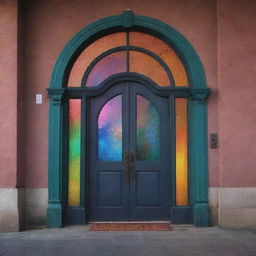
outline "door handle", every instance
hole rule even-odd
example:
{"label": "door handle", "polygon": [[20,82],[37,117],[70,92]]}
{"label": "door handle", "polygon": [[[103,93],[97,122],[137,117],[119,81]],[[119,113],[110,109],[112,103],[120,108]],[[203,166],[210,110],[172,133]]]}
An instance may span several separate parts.
{"label": "door handle", "polygon": [[136,173],[135,172],[135,167],[134,154],[133,152],[125,151],[124,156],[124,179],[125,185],[127,185],[129,186],[131,181],[134,180],[135,180]]}
{"label": "door handle", "polygon": [[129,187],[130,181],[130,152],[128,151],[127,150],[124,154],[124,181],[125,185],[128,185]]}
{"label": "door handle", "polygon": [[135,167],[135,159],[134,152],[130,152],[130,175],[131,181],[135,180],[136,176]]}

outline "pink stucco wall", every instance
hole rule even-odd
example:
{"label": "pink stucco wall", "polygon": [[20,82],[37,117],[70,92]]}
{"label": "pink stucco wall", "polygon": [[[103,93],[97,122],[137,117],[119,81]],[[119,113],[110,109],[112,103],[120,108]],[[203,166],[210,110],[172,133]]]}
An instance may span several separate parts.
{"label": "pink stucco wall", "polygon": [[[103,17],[122,13],[124,9],[130,8],[137,14],[144,15],[159,19],[171,25],[183,34],[192,44],[198,52],[205,67],[208,83],[213,90],[213,94],[209,100],[209,127],[211,132],[218,132],[217,84],[216,45],[216,8],[215,1],[211,0],[203,1],[199,0],[195,1],[182,0],[168,1],[160,1],[156,2],[152,0],[148,1],[126,1],[112,0],[110,5],[110,1],[31,1],[25,5],[25,32],[24,36],[25,40],[25,55],[24,62],[25,66],[24,75],[24,88],[26,92],[24,102],[25,118],[24,137],[25,146],[24,151],[24,170],[26,173],[25,178],[27,187],[47,187],[47,134],[48,100],[45,89],[49,86],[50,76],[53,68],[54,62],[62,49],[69,40],[74,35],[81,29],[90,23]],[[210,182],[211,186],[218,186],[218,156],[219,149],[209,151],[210,163]],[[44,103],[41,105],[35,105],[34,98],[36,93],[42,93],[44,98]]]}
{"label": "pink stucco wall", "polygon": [[18,84],[17,75],[17,0],[5,0],[0,2],[0,78],[0,93],[1,97],[0,104],[0,136],[1,140],[0,145],[0,187],[16,187],[17,183],[17,88]]}
{"label": "pink stucco wall", "polygon": [[223,1],[219,0],[218,3],[218,72],[219,96],[220,152],[220,184],[224,187],[244,187],[256,186],[256,145],[255,141],[256,135],[256,92],[255,88],[256,82],[256,43],[255,36],[256,20],[255,16],[256,10],[256,2],[252,0],[241,1],[237,0],[227,0]]}
{"label": "pink stucco wall", "polygon": [[[209,100],[209,132],[218,132],[218,125],[217,62],[216,48],[217,44],[216,15],[216,5],[215,1],[211,0],[204,1],[200,0],[190,1],[186,0],[162,1],[157,2],[152,0],[144,1],[139,0],[127,1],[111,0],[113,1],[27,1],[25,6],[24,35],[25,40],[24,73],[24,88],[26,93],[24,95],[24,120],[25,120],[23,133],[24,141],[24,170],[26,173],[26,187],[47,187],[47,134],[48,100],[45,88],[49,87],[50,77],[55,60],[62,49],[69,40],[74,35],[81,29],[90,23],[103,17],[122,13],[124,9],[132,9],[136,14],[148,16],[159,19],[169,24],[182,33],[193,45],[201,58],[206,71],[208,85],[212,89],[213,93]],[[210,186],[218,186],[219,182],[218,176],[219,166],[219,149],[209,150]],[[42,105],[35,105],[34,98],[36,93],[43,93],[44,102]]]}
{"label": "pink stucco wall", "polygon": [[[17,75],[17,7],[16,0],[5,0],[0,2],[0,66],[1,82],[0,91],[1,97],[0,134],[1,138],[0,157],[0,187],[14,187],[17,183],[17,118],[23,125],[19,128],[22,145],[20,149],[22,166],[26,187],[47,187],[48,99],[46,89],[49,85],[51,73],[57,56],[73,35],[92,22],[103,17],[119,14],[125,9],[131,8],[136,14],[148,16],[162,20],[172,26],[184,35],[193,45],[201,59],[204,66],[207,78],[207,83],[211,90],[211,94],[208,100],[208,132],[219,134],[219,147],[215,149],[208,149],[209,155],[209,183],[210,187],[219,186],[229,187],[242,186],[256,186],[255,158],[256,146],[253,142],[256,134],[255,127],[256,93],[254,89],[255,77],[255,40],[253,36],[253,30],[255,26],[255,0],[249,0],[242,1],[236,0],[178,0],[168,1],[162,0],[156,1],[150,0],[72,1],[50,1],[40,0],[23,2],[23,69],[22,93],[18,95],[18,101],[24,102],[21,116],[17,116],[17,88],[18,84]],[[43,93],[43,105],[35,105],[35,93]]]}

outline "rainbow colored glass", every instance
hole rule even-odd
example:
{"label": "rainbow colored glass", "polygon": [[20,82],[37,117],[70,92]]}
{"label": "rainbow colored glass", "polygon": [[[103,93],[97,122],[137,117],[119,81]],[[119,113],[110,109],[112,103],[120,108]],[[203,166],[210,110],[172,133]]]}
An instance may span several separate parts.
{"label": "rainbow colored glass", "polygon": [[[147,50],[159,57],[166,63],[172,73],[175,85],[176,86],[188,86],[187,76],[183,65],[181,61],[173,49],[172,49],[165,43],[161,40],[148,34],[139,32],[120,32],[105,36],[92,43],[80,54],[71,71],[68,82],[68,87],[80,87],[83,75],[93,60],[104,52],[113,48],[123,46],[130,46],[139,47]],[[86,84],[81,86],[89,86],[87,87],[98,86],[103,81],[111,75],[123,72],[135,72],[147,76],[160,86],[170,86],[170,81],[166,71],[156,60],[149,55],[136,50],[127,50],[128,54],[124,51],[115,52],[101,59],[92,69],[86,82]],[[129,62],[129,68],[127,65]]]}
{"label": "rainbow colored glass", "polygon": [[118,95],[106,103],[101,110],[98,119],[98,156],[99,160],[104,161],[122,161],[122,96]]}
{"label": "rainbow colored glass", "polygon": [[159,116],[154,106],[150,101],[143,97],[137,94],[137,141],[136,156],[137,160],[158,160],[160,157],[160,145]]}
{"label": "rainbow colored glass", "polygon": [[176,98],[175,102],[176,116],[176,206],[184,206],[188,205],[188,133],[187,102],[187,98]]}
{"label": "rainbow colored glass", "polygon": [[68,83],[68,87],[80,87],[84,73],[94,59],[102,53],[112,48],[122,46],[126,44],[126,33],[124,32],[117,32],[119,33],[114,33],[103,37],[97,40],[91,44],[83,51],[75,62],[72,68],[69,78]]}
{"label": "rainbow colored glass", "polygon": [[80,206],[80,153],[81,135],[80,137],[81,131],[81,99],[70,99],[69,102],[69,141],[68,160],[69,158],[68,165],[68,206]]}

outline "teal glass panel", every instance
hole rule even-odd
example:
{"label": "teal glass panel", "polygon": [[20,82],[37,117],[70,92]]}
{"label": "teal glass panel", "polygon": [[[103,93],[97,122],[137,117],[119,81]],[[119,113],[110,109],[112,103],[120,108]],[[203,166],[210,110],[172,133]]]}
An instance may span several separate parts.
{"label": "teal glass panel", "polygon": [[127,71],[126,58],[126,52],[124,51],[119,51],[106,56],[97,63],[92,69],[87,79],[86,84],[87,87],[93,87],[98,85],[110,76],[118,73],[125,72]]}
{"label": "teal glass panel", "polygon": [[98,156],[99,160],[104,161],[122,161],[122,96],[118,95],[106,103],[101,110],[98,119]]}
{"label": "teal glass panel", "polygon": [[160,156],[160,132],[159,130],[160,126],[160,122],[158,113],[154,106],[150,101],[143,97],[137,94],[137,143],[136,154],[137,160],[159,160]]}

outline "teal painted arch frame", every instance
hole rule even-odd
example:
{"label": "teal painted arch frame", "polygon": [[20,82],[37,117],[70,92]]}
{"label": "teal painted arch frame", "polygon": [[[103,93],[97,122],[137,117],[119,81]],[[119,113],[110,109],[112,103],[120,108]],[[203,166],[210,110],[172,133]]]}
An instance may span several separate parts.
{"label": "teal painted arch frame", "polygon": [[[192,210],[192,223],[196,226],[209,226],[208,189],[208,171],[207,140],[207,123],[206,98],[209,92],[206,83],[205,73],[200,59],[192,46],[185,37],[173,28],[166,24],[158,20],[144,16],[134,15],[131,10],[126,10],[120,15],[108,17],[97,21],[89,25],[76,34],[64,48],[57,60],[53,71],[50,86],[48,92],[50,96],[49,117],[49,134],[48,181],[49,195],[47,215],[47,221],[48,227],[59,227],[63,226],[63,222],[65,194],[65,186],[66,182],[63,172],[64,164],[66,160],[63,150],[66,136],[64,126],[64,115],[66,87],[68,77],[73,64],[84,48],[98,37],[111,32],[127,29],[132,29],[150,33],[163,40],[173,48],[181,59],[185,67],[187,73],[189,85],[189,140],[190,190],[190,195]],[[175,207],[170,211],[178,213],[183,210],[182,207]]]}

